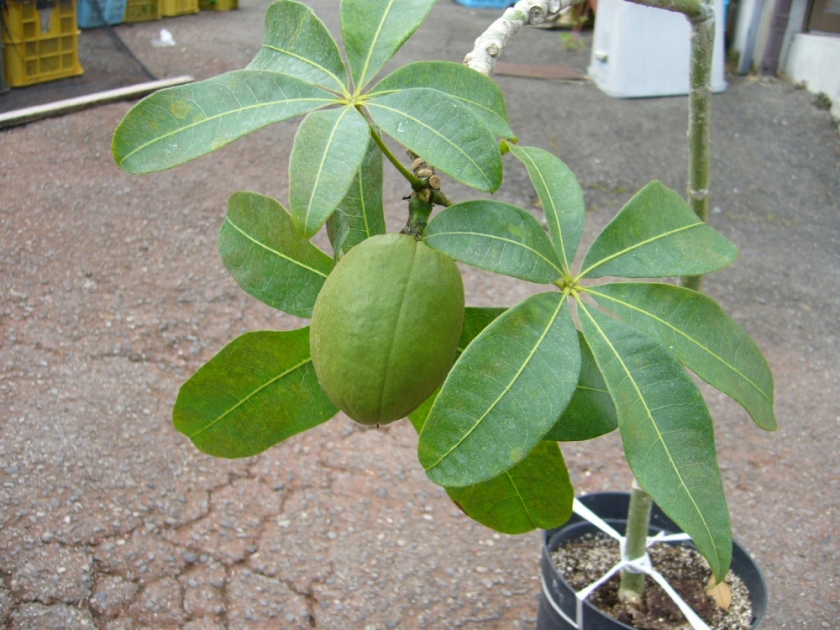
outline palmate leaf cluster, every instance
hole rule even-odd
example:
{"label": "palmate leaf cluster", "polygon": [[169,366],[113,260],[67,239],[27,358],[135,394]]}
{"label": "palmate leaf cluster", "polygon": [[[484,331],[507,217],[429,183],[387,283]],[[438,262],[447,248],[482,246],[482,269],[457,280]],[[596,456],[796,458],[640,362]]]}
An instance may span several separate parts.
{"label": "palmate leaf cluster", "polygon": [[[425,229],[424,242],[460,262],[546,286],[547,290],[509,308],[467,308],[456,362],[440,389],[409,417],[419,433],[418,458],[428,473],[470,517],[505,533],[559,526],[570,516],[573,491],[558,442],[590,439],[619,428],[632,473],[663,510],[691,535],[719,578],[728,568],[731,551],[729,516],[716,459],[712,419],[700,392],[685,368],[741,403],[761,428],[774,430],[773,382],[769,367],[755,343],[713,300],[693,291],[649,279],[710,273],[730,265],[738,253],[734,245],[701,222],[679,195],[655,181],[637,193],[598,237],[573,272],[584,223],[584,196],[573,173],[547,151],[505,143],[501,146],[525,165],[545,212],[548,234],[528,210],[493,200],[464,201],[442,210]],[[114,154],[122,169],[137,173],[164,170],[205,154],[263,126],[304,114],[291,152],[289,212],[276,200],[251,191],[233,194],[217,243],[225,266],[246,292],[272,307],[300,317],[310,317],[320,289],[343,252],[385,229],[383,206],[383,131],[453,178],[487,193],[497,190],[503,177],[498,137],[512,138],[502,94],[491,80],[458,64],[425,61],[402,67],[369,88],[377,74],[427,16],[435,0],[341,0],[341,22],[346,61],[323,23],[302,2],[279,0],[267,10],[265,44],[247,69],[151,95],[130,111],[115,133]],[[201,451],[223,457],[247,457],[330,419],[339,411],[321,390],[309,354],[309,328],[289,332],[257,331],[235,339],[182,386],[174,410],[174,423]],[[325,223],[334,251],[330,257],[308,241]],[[587,285],[584,280],[608,276],[636,280]]]}

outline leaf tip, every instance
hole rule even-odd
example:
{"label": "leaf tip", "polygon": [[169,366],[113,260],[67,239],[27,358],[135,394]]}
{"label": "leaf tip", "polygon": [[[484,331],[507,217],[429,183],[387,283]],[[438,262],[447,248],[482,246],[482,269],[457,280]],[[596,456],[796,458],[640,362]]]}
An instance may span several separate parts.
{"label": "leaf tip", "polygon": [[763,417],[754,417],[754,420],[757,426],[762,429],[769,432],[773,432],[777,431],[778,427],[777,420],[775,415],[772,411],[770,414]]}
{"label": "leaf tip", "polygon": [[500,152],[498,158],[499,164],[499,169],[498,176],[494,173],[492,178],[489,182],[489,188],[485,191],[492,194],[496,192],[501,186],[503,182],[503,168],[501,162],[501,153]]}

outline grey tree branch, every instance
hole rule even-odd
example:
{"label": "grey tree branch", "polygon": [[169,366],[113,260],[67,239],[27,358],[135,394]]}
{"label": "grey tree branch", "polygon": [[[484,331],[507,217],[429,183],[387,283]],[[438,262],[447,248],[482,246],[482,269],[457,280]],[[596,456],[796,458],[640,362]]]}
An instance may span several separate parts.
{"label": "grey tree branch", "polygon": [[[490,25],[475,41],[473,50],[466,55],[463,64],[483,74],[489,75],[502,51],[509,41],[523,26],[540,24],[549,16],[587,0],[519,0],[514,6],[507,9],[502,16]],[[714,13],[711,3],[704,0],[626,0],[636,4],[663,9],[684,14],[692,24],[714,20]]]}
{"label": "grey tree branch", "polygon": [[525,25],[535,25],[544,21],[548,15],[555,14],[568,7],[584,2],[586,0],[519,0],[514,6],[507,9],[501,17],[491,24],[488,28],[475,42],[473,50],[465,56],[464,64],[482,74],[489,75],[492,71],[499,56],[510,39]]}

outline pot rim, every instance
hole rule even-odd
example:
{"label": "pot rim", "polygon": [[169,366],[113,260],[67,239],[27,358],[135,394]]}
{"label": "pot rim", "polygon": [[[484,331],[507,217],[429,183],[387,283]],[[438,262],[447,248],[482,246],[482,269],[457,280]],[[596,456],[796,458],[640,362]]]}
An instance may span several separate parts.
{"label": "pot rim", "polygon": [[[766,581],[757,563],[742,545],[733,539],[733,561],[737,560],[737,565],[748,564],[750,569],[752,589],[745,579],[753,607],[753,619],[751,629],[758,628],[765,614],[767,606],[768,592]],[[559,535],[571,529],[581,529],[588,526],[598,530],[594,525],[576,514],[573,514],[569,521],[558,527],[550,530],[543,530],[542,550],[543,564],[549,568],[551,579],[560,583],[571,592],[575,591],[555,567],[550,555],[559,543]],[[578,500],[598,514],[598,511],[588,504],[601,500],[624,503],[623,518],[610,517],[599,514],[611,526],[626,524],[626,514],[630,493],[624,492],[599,492],[579,496]],[[678,533],[682,531],[654,502],[651,517],[650,534],[654,535],[660,531],[670,534]],[[549,605],[574,627],[578,627],[576,622],[572,620],[559,608],[546,581],[547,576],[544,567],[541,571],[542,594],[548,601]],[[609,616],[593,605],[587,599],[582,602],[587,615],[594,615],[610,620],[623,630],[638,630]],[[745,576],[733,566],[732,570],[743,580]],[[687,541],[689,545],[697,549],[693,542]]]}

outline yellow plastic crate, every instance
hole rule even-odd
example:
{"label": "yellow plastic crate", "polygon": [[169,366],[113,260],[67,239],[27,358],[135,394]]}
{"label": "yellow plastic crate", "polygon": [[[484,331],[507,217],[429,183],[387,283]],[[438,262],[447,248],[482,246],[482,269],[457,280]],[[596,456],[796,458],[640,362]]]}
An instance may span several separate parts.
{"label": "yellow plastic crate", "polygon": [[165,17],[171,17],[199,12],[199,0],[161,0],[161,14]]}
{"label": "yellow plastic crate", "polygon": [[4,25],[2,36],[5,47],[5,78],[10,87],[19,87],[79,75],[84,73],[78,57],[78,32],[75,0],[60,0],[53,9],[37,10],[35,2],[16,2],[10,0],[2,13]]}
{"label": "yellow plastic crate", "polygon": [[201,10],[228,11],[238,9],[238,0],[199,0],[199,5]]}
{"label": "yellow plastic crate", "polygon": [[1,38],[0,40],[0,94],[4,94],[6,92],[10,89],[6,82],[5,78],[4,61],[4,48]]}
{"label": "yellow plastic crate", "polygon": [[162,17],[160,0],[127,0],[124,22],[129,23],[158,20]]}

